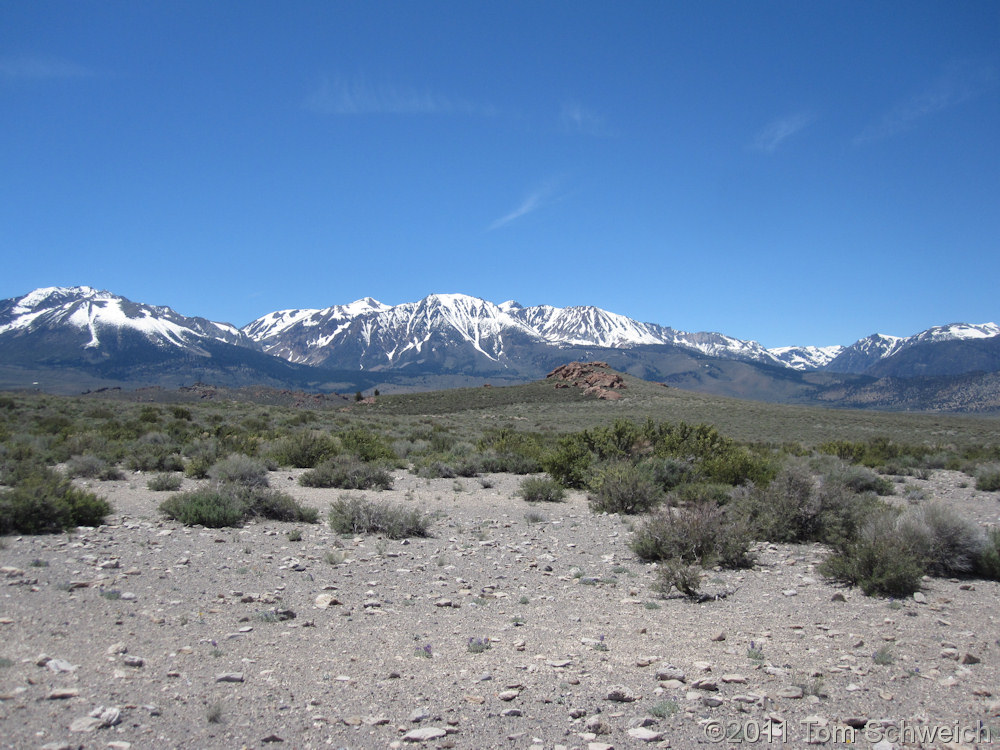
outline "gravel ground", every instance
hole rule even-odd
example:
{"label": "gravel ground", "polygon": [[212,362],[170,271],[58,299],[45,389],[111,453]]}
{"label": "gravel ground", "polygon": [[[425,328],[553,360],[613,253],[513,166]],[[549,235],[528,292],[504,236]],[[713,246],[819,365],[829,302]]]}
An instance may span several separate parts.
{"label": "gravel ground", "polygon": [[[590,513],[580,492],[557,504],[530,505],[515,496],[520,478],[506,475],[457,480],[425,480],[400,471],[390,492],[353,493],[415,505],[435,514],[431,538],[394,541],[372,537],[342,538],[323,524],[254,523],[240,529],[187,528],[163,519],[155,508],[169,494],[150,492],[143,474],[93,486],[115,506],[107,525],[69,535],[5,538],[0,564],[0,748],[378,748],[411,746],[473,748],[739,747],[766,744],[869,747],[985,747],[988,732],[1000,743],[1000,583],[928,579],[921,595],[904,601],[876,599],[826,583],[814,569],[825,553],[820,546],[763,545],[752,571],[709,571],[706,589],[730,592],[724,599],[697,604],[654,594],[654,567],[640,563],[628,549],[631,519]],[[928,481],[906,480],[984,523],[1000,523],[1000,493],[976,492],[963,475],[938,471]],[[296,471],[272,472],[270,484],[323,511],[342,491],[300,488]]]}

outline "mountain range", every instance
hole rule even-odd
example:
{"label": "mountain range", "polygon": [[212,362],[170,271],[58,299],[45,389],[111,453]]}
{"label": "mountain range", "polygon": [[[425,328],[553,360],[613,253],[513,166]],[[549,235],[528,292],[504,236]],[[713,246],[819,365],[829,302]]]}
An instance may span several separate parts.
{"label": "mountain range", "polygon": [[[82,286],[44,288],[0,302],[0,387],[34,386],[62,392],[115,385],[180,385],[198,380],[226,385],[254,384],[315,390],[410,389],[536,380],[558,365],[577,359],[600,359],[631,375],[706,392],[780,402],[893,408],[991,411],[1000,407],[990,388],[1000,369],[1000,326],[994,323],[941,325],[905,338],[874,334],[847,346],[810,346],[770,348],[714,332],[686,332],[591,307],[524,306],[512,301],[497,304],[464,294],[433,294],[417,302],[389,305],[367,298],[322,309],[297,309],[272,312],[241,327],[179,314],[170,308],[133,302],[113,293]],[[956,400],[953,384],[959,382],[970,397]],[[939,403],[943,389],[949,393],[946,404]]]}

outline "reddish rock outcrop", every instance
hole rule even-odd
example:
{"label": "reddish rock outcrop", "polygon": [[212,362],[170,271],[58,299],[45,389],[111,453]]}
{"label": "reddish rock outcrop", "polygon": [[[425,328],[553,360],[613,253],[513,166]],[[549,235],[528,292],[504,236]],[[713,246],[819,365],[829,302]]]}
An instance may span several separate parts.
{"label": "reddish rock outcrop", "polygon": [[620,375],[612,371],[606,362],[572,362],[556,368],[545,377],[556,380],[555,388],[576,387],[583,389],[585,394],[606,400],[619,400],[622,396],[616,391],[627,387]]}

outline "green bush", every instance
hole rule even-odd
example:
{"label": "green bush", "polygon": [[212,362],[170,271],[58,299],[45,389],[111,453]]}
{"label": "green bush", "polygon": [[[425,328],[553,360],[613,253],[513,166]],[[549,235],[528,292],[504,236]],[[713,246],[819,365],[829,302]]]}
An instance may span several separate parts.
{"label": "green bush", "polygon": [[749,483],[768,484],[776,475],[775,463],[771,458],[758,455],[745,448],[733,446],[725,450],[703,458],[698,467],[701,475],[710,481],[736,486]]}
{"label": "green bush", "polygon": [[664,491],[669,491],[693,481],[695,472],[689,461],[671,457],[663,458],[649,458],[643,462],[648,468],[656,484]]}
{"label": "green bush", "polygon": [[370,430],[359,427],[340,433],[338,437],[345,451],[352,453],[365,462],[379,462],[394,463],[397,459],[395,451],[387,438]]}
{"label": "green bush", "polygon": [[544,470],[564,487],[578,489],[584,489],[587,485],[592,459],[592,455],[589,450],[579,438],[572,436],[560,438],[555,450],[542,459],[541,465]]}
{"label": "green bush", "polygon": [[331,504],[329,515],[329,524],[334,531],[343,534],[381,534],[391,539],[401,539],[409,537],[429,537],[430,518],[424,515],[416,508],[408,508],[385,502],[373,502],[361,497],[343,495]]}
{"label": "green bush", "polygon": [[690,565],[677,557],[666,562],[658,568],[656,581],[653,588],[664,596],[668,596],[675,587],[680,593],[690,599],[697,599],[700,595],[700,583],[704,574],[702,569],[696,565]]}
{"label": "green bush", "polygon": [[924,561],[921,551],[914,548],[914,541],[899,533],[896,526],[897,514],[890,509],[871,516],[854,539],[845,543],[833,552],[821,563],[819,570],[822,575],[844,583],[861,587],[865,594],[898,597],[906,597],[919,590],[921,579],[925,572]]}
{"label": "green bush", "polygon": [[251,518],[264,518],[281,521],[297,521],[315,523],[318,519],[318,511],[301,505],[288,495],[271,489],[229,483],[220,484],[175,495],[160,504],[161,512],[185,525],[201,525],[213,528],[239,526]]}
{"label": "green bush", "polygon": [[352,456],[339,456],[325,461],[315,468],[304,473],[298,480],[301,485],[309,487],[333,487],[343,489],[368,489],[373,488],[384,490],[392,488],[393,478],[389,471],[380,466],[363,462]]}
{"label": "green bush", "polygon": [[54,471],[44,470],[25,478],[11,489],[0,492],[0,535],[13,533],[32,534],[57,533],[80,526],[100,526],[111,511],[109,503],[102,498],[73,486],[71,482]]}
{"label": "green bush", "polygon": [[976,472],[975,489],[982,491],[996,491],[1000,490],[1000,464],[989,464],[978,468]]}
{"label": "green bush", "polygon": [[125,464],[128,469],[135,471],[155,471],[159,472],[180,471],[184,469],[183,459],[177,453],[173,451],[170,445],[153,442],[141,442],[134,445],[125,457]]}
{"label": "green bush", "polygon": [[534,477],[527,477],[522,480],[517,494],[529,502],[558,502],[565,499],[565,491],[562,485],[549,476]]}
{"label": "green bush", "polygon": [[236,454],[223,459],[212,466],[208,473],[209,477],[218,483],[229,483],[241,485],[247,487],[263,488],[269,486],[268,469],[261,463],[245,455]]}
{"label": "green bush", "polygon": [[827,481],[837,482],[856,493],[873,492],[881,496],[894,495],[894,484],[888,477],[883,476],[864,466],[856,466],[842,465],[827,475]]}
{"label": "green bush", "polygon": [[159,508],[167,517],[178,521],[187,526],[200,525],[211,528],[241,526],[245,518],[245,505],[234,493],[222,491],[218,488],[200,488],[188,492],[172,496],[160,504]]}
{"label": "green bush", "polygon": [[637,466],[626,460],[612,460],[599,465],[593,473],[589,483],[590,491],[588,495],[589,505],[594,512],[633,514],[649,511],[662,500],[662,493],[647,467]]}
{"label": "green bush", "polygon": [[154,476],[147,481],[147,489],[154,491],[175,491],[179,490],[182,484],[182,478],[176,474],[161,473]]}
{"label": "green bush", "polygon": [[281,466],[289,466],[299,468],[313,468],[326,459],[335,455],[341,451],[340,444],[327,434],[310,430],[296,432],[277,441],[271,448],[269,452],[271,457]]}

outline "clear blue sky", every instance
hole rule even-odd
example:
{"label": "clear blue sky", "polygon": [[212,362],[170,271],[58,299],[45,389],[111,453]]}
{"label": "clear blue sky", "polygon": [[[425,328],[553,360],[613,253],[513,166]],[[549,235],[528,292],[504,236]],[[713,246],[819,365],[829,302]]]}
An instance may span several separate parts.
{"label": "clear blue sky", "polygon": [[997,321],[1000,311],[1000,2],[859,2],[396,2],[156,2],[5,0],[0,12],[0,299],[43,286],[84,284],[240,326],[274,309],[327,306],[370,295],[393,305],[437,292],[462,292],[499,302],[587,304],[685,330],[711,330],[778,345],[849,343],[874,331],[905,336],[939,323]]}

